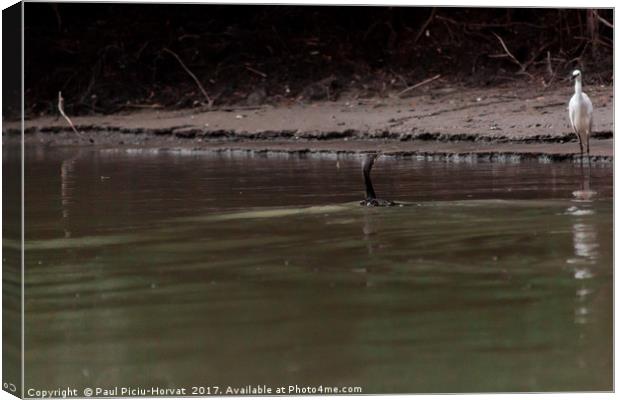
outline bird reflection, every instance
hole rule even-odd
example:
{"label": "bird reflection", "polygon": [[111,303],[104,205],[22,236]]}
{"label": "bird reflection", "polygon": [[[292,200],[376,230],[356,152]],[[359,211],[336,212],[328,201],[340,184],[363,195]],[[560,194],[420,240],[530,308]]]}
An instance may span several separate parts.
{"label": "bird reflection", "polygon": [[598,194],[590,188],[590,169],[588,168],[587,174],[583,174],[580,189],[573,192],[573,205],[567,210],[567,214],[573,216],[572,231],[574,256],[568,259],[567,263],[571,265],[574,278],[577,284],[575,295],[575,301],[574,320],[576,324],[586,324],[591,313],[590,306],[588,300],[593,291],[589,282],[595,275],[592,268],[596,263],[599,257],[599,242],[598,233],[595,224],[591,221],[595,212],[591,204]]}
{"label": "bird reflection", "polygon": [[69,207],[73,197],[75,162],[82,154],[81,148],[77,153],[61,162],[60,172],[61,186],[61,199],[62,221],[63,229],[65,238],[71,237],[71,231],[69,227],[70,208]]}
{"label": "bird reflection", "polygon": [[[366,244],[366,247],[368,256],[372,256],[378,247],[376,242],[379,229],[374,213],[372,209],[366,209],[363,215],[363,225],[362,227],[363,239]],[[357,272],[363,272],[364,279],[366,288],[373,286],[371,275],[366,267],[362,269],[358,269]]]}
{"label": "bird reflection", "polygon": [[590,186],[591,174],[591,169],[589,166],[585,171],[582,164],[581,169],[581,181],[580,190],[573,191],[573,195],[576,200],[587,201],[592,201],[596,196],[598,192],[591,190]]}
{"label": "bird reflection", "polygon": [[573,242],[575,254],[578,258],[591,264],[597,260],[599,243],[598,245],[597,231],[593,225],[589,224],[576,222],[578,223],[573,224]]}
{"label": "bird reflection", "polygon": [[363,219],[364,223],[362,229],[364,240],[366,243],[368,255],[372,255],[375,251],[376,245],[373,238],[378,232],[378,228],[377,223],[371,209],[369,212],[365,212]]}

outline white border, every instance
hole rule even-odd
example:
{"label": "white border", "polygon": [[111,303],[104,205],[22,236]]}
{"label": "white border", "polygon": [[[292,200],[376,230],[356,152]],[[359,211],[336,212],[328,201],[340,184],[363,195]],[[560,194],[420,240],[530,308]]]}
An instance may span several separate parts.
{"label": "white border", "polygon": [[[236,3],[245,4],[289,4],[336,5],[417,6],[436,6],[485,7],[542,7],[565,8],[614,8],[614,1],[591,0],[587,1],[580,0],[552,1],[543,2],[528,0],[521,1],[517,3],[504,0],[480,0],[475,2],[463,0],[438,1],[426,2],[422,1],[400,0],[383,1],[379,0],[352,1],[348,0],[316,0],[311,2],[299,0],[273,0],[267,1],[247,0],[243,1],[227,0],[218,0],[202,1],[198,0],[170,1],[157,1],[135,0],[131,3],[226,4]],[[488,394],[450,395],[450,398],[465,399],[517,399],[521,400],[540,399],[584,400],[593,399],[605,399],[617,397],[612,393],[552,393],[550,394]],[[616,249],[620,248],[618,237],[615,233],[615,228],[618,217],[616,211],[618,203],[618,187],[616,178],[619,172],[618,164],[614,162],[614,266]],[[618,334],[615,323],[618,311],[615,293],[619,280],[620,273],[614,273],[614,389],[619,375],[618,369],[615,363],[616,349],[615,345]],[[426,399],[435,399],[442,395],[384,395],[372,397],[383,399],[405,398]],[[23,265],[24,259],[23,248],[24,230],[23,190],[22,192],[22,311],[24,303],[24,272]],[[614,79],[618,68],[618,53],[615,46],[618,41],[618,33],[615,29],[614,36]],[[619,94],[618,86],[614,84],[614,129],[618,111],[615,105],[615,100]],[[3,10],[17,2],[9,0],[0,0]],[[23,68],[22,71],[22,126],[23,128],[24,104],[23,90],[24,92]],[[16,398],[5,392],[0,390],[0,400]],[[614,157],[618,152],[619,143],[614,139]],[[262,399],[267,397],[225,397],[236,399],[244,399],[253,398]],[[64,1],[65,2],[98,2],[90,0]],[[344,398],[341,396],[317,396],[323,398]],[[22,360],[23,362],[24,338],[22,334]],[[22,67],[24,43],[22,34]],[[0,185],[2,178],[2,168],[0,164]],[[22,362],[22,377],[23,378],[25,363]],[[22,333],[24,326],[24,317],[22,312]],[[22,186],[23,184],[23,157],[22,159]],[[98,1],[102,2],[116,2],[123,3],[123,1]],[[344,396],[350,398],[359,398],[360,396]],[[22,394],[25,383],[22,379]],[[0,364],[0,377],[3,370]],[[0,224],[3,218],[0,212]],[[0,318],[0,330],[3,325]],[[22,25],[23,23],[23,7],[22,9]],[[614,10],[614,25],[616,20]],[[22,152],[24,145],[22,139]],[[0,98],[0,110],[2,104]],[[0,193],[0,205],[2,197]],[[0,340],[0,352],[2,351]],[[0,63],[2,62],[0,53]],[[2,275],[0,270],[0,279]]]}

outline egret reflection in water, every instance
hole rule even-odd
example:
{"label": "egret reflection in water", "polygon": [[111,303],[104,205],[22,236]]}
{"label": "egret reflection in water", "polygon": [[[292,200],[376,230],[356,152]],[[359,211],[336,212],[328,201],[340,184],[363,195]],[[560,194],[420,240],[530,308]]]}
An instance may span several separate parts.
{"label": "egret reflection in water", "polygon": [[574,277],[578,282],[575,295],[575,324],[586,324],[591,313],[590,300],[595,291],[589,283],[590,280],[596,277],[596,272],[592,267],[596,265],[598,260],[600,247],[597,228],[593,222],[596,211],[593,206],[597,193],[590,186],[590,167],[584,175],[580,190],[573,192],[574,197],[573,204],[568,210],[568,214],[572,216],[573,220],[572,228],[573,238],[574,257],[569,258],[567,262],[571,267],[574,273]]}

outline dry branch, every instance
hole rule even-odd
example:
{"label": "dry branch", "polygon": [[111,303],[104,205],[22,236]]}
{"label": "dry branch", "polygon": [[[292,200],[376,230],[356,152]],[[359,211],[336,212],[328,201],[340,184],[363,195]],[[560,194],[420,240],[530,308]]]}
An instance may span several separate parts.
{"label": "dry branch", "polygon": [[163,51],[167,52],[173,56],[179,63],[182,67],[190,76],[194,81],[199,88],[202,93],[207,101],[209,107],[213,106],[213,101],[199,80],[193,72],[185,65],[181,59],[176,53],[171,50],[167,48],[163,48]]}
{"label": "dry branch", "polygon": [[546,59],[547,71],[550,76],[554,75],[554,72],[551,61],[551,55],[550,51],[547,51],[547,57]]}
{"label": "dry branch", "polygon": [[556,42],[555,41],[555,40],[552,41],[542,45],[534,54],[530,59],[530,60],[525,63],[522,68],[523,73],[543,52],[545,50],[551,45]]}
{"label": "dry branch", "polygon": [[[522,74],[528,75],[531,79],[533,76],[529,73],[526,70],[533,61],[537,58],[540,53],[536,54],[532,59],[525,64],[521,63],[509,50],[502,38],[498,35],[496,33],[492,32],[494,36],[498,39],[506,54],[510,59],[520,67],[520,71],[517,72],[517,75]],[[539,51],[539,52],[543,50],[548,45],[544,45]]]}
{"label": "dry branch", "polygon": [[441,76],[442,75],[438,74],[434,76],[418,83],[405,89],[398,93],[398,96],[402,96],[404,94],[412,90],[427,84],[435,80],[440,78]]}
{"label": "dry branch", "polygon": [[267,78],[268,75],[267,74],[252,67],[248,65],[246,65],[245,68],[249,71],[254,73],[264,78]]}
{"label": "dry branch", "polygon": [[415,38],[412,44],[416,44],[420,38],[424,33],[429,25],[432,21],[435,16],[436,11],[436,7],[433,7],[430,14],[429,18],[426,21],[422,26]]}
{"label": "dry branch", "polygon": [[59,90],[58,97],[58,109],[60,113],[65,119],[68,123],[72,129],[78,136],[83,137],[83,136],[76,128],[71,120],[66,114],[64,110],[64,100],[60,91]]}
{"label": "dry branch", "polygon": [[614,25],[612,24],[608,21],[602,17],[597,13],[597,16],[600,22],[601,22],[605,25],[612,29],[614,29]]}
{"label": "dry branch", "polygon": [[495,33],[492,34],[499,40],[499,41],[504,50],[511,60],[513,60],[521,69],[521,71],[524,71],[524,65],[510,52],[505,43],[501,37]]}

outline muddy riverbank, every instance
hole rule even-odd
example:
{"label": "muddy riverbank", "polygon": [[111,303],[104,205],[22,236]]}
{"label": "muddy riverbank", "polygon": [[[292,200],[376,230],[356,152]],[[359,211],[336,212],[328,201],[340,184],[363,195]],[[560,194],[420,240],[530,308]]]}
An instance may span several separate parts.
{"label": "muddy riverbank", "polygon": [[[73,121],[82,135],[76,135],[62,117],[45,117],[29,119],[25,123],[25,143],[49,146],[94,146],[148,149],[185,149],[215,151],[236,151],[261,153],[334,154],[353,154],[359,152],[380,150],[389,156],[449,159],[517,160],[534,158],[543,161],[577,160],[578,144],[568,122],[566,105],[571,93],[570,87],[545,91],[511,87],[481,90],[463,89],[449,86],[418,93],[406,99],[393,95],[385,98],[353,99],[331,102],[281,104],[276,106],[244,107],[176,111],[150,110],[126,114],[74,117]],[[610,86],[587,87],[595,107],[595,130],[590,144],[592,161],[613,161],[613,91]],[[20,123],[13,121],[2,124],[5,143],[19,140]]]}

